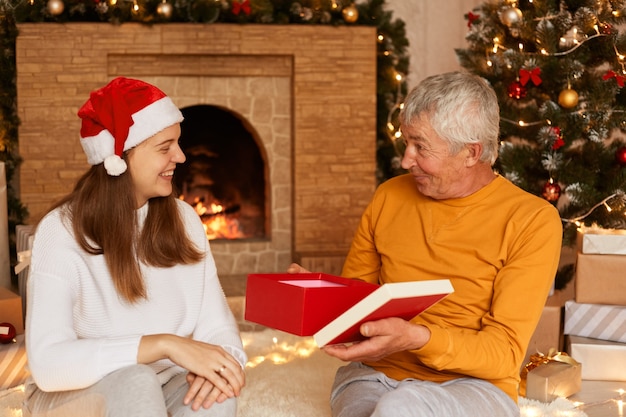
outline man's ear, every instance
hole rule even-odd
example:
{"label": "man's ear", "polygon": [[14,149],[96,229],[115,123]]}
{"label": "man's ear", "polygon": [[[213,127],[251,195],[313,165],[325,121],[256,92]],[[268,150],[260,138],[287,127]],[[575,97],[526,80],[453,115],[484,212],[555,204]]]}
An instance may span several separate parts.
{"label": "man's ear", "polygon": [[467,167],[471,167],[478,163],[483,152],[483,145],[480,143],[471,143],[466,145],[467,150],[467,154],[465,162]]}

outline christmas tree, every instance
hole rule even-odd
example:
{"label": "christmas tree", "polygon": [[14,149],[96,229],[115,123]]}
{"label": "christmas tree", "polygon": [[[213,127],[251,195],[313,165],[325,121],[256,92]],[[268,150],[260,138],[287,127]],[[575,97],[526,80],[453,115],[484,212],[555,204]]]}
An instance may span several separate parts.
{"label": "christmas tree", "polygon": [[626,0],[502,0],[486,2],[466,15],[469,30],[466,37],[469,47],[456,50],[462,67],[485,78],[492,84],[498,96],[501,109],[501,146],[496,168],[500,173],[522,188],[551,202],[558,208],[564,221],[564,245],[573,245],[577,227],[581,225],[626,229],[624,192],[626,188],[626,68],[625,64],[626,38],[619,29],[626,21]]}

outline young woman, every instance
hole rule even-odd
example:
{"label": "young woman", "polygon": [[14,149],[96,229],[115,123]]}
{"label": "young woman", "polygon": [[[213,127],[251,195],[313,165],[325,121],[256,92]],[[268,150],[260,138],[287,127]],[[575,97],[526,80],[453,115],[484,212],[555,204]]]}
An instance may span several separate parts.
{"label": "young woman", "polygon": [[157,88],[142,81],[119,77],[92,93],[77,115],[81,118],[81,143],[91,167],[78,181],[73,191],[54,206],[38,225],[34,240],[27,293],[26,346],[32,378],[27,387],[24,415],[102,416],[123,417],[236,416],[236,399],[245,383],[244,369],[246,358],[237,327],[219,282],[207,239],[199,218],[191,206],[177,199],[173,191],[172,178],[176,165],[186,160],[179,146],[181,114],[170,98]]}

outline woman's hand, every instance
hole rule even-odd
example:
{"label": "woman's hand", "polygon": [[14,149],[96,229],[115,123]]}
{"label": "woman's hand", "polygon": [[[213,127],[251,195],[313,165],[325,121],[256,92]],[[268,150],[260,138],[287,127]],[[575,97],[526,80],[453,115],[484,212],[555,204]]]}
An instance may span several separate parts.
{"label": "woman's hand", "polygon": [[300,265],[296,263],[292,263],[287,269],[287,273],[293,274],[300,273],[308,273],[311,272],[307,270]]}
{"label": "woman's hand", "polygon": [[192,408],[196,410],[202,406],[208,409],[212,404],[238,395],[245,384],[245,373],[238,361],[220,346],[210,344],[174,335],[162,334],[143,336],[139,347],[138,363],[149,363],[166,358],[189,371],[187,380],[190,385],[184,400],[186,404],[192,404]]}
{"label": "woman's hand", "polygon": [[216,387],[206,379],[190,372],[186,375],[186,379],[189,385],[189,388],[183,400],[184,405],[191,404],[192,409],[196,411],[202,407],[209,409],[215,402],[220,403],[224,401],[230,397]]}

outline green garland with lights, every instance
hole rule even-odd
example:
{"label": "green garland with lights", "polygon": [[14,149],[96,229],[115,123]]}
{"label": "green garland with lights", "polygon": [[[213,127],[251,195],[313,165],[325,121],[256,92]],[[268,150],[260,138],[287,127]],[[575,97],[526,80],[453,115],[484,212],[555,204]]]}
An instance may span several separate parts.
{"label": "green garland with lights", "polygon": [[28,214],[13,186],[15,173],[20,163],[18,152],[18,131],[19,121],[16,103],[16,78],[15,43],[18,33],[17,24],[24,22],[38,23],[53,22],[108,22],[112,24],[135,22],[146,24],[188,23],[225,23],[351,25],[365,25],[377,27],[377,163],[376,180],[380,183],[400,173],[397,151],[389,127],[389,118],[403,98],[407,89],[405,78],[409,67],[408,46],[404,21],[393,18],[392,12],[384,10],[385,0],[372,0],[356,3],[349,0],[99,0],[0,0],[0,114],[0,159],[6,163],[10,242],[12,264],[16,262],[15,243],[15,226],[24,222]]}

